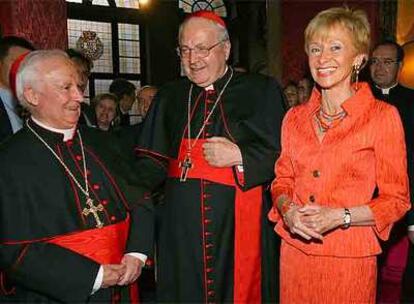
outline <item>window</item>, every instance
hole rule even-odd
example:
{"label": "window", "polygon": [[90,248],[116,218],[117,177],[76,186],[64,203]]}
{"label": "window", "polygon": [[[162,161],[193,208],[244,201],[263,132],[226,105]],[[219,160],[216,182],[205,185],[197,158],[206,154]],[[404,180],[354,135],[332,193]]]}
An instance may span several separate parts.
{"label": "window", "polygon": [[[87,100],[100,93],[108,92],[110,83],[116,78],[123,78],[127,79],[139,87],[143,78],[142,74],[145,55],[141,51],[146,49],[143,45],[144,27],[139,9],[139,0],[67,0],[68,12],[68,47],[78,49],[80,37],[88,37],[88,41],[92,41],[91,49],[96,50],[97,45],[102,53],[93,61],[94,65],[89,81],[88,87],[85,93]],[[81,39],[82,42],[86,41]]]}

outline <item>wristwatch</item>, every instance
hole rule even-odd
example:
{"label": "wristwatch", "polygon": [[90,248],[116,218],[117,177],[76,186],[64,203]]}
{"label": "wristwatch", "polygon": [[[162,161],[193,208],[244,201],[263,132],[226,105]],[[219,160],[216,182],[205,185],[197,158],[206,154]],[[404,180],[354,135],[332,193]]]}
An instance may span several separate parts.
{"label": "wristwatch", "polygon": [[351,224],[351,213],[349,209],[348,208],[344,208],[343,223],[342,228],[345,229],[349,228]]}

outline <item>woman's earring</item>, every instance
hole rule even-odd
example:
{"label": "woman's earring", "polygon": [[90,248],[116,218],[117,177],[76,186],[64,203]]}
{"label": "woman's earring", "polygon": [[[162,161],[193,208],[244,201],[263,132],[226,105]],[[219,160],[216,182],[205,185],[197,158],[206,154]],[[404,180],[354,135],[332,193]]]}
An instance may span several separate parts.
{"label": "woman's earring", "polygon": [[352,73],[351,78],[353,83],[354,81],[355,90],[359,90],[359,80],[360,66],[358,64],[354,64],[352,68]]}

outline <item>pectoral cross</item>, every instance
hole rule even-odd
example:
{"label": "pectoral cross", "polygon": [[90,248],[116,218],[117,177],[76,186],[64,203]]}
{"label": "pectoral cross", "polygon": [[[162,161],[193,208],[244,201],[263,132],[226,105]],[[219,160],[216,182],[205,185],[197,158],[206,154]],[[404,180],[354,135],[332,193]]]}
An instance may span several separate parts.
{"label": "pectoral cross", "polygon": [[180,181],[181,182],[185,182],[187,178],[188,172],[193,166],[190,156],[191,155],[186,155],[186,156],[183,161],[179,163],[179,167],[181,168]]}
{"label": "pectoral cross", "polygon": [[87,216],[91,213],[94,217],[96,222],[96,226],[97,228],[101,228],[103,227],[103,223],[100,219],[98,215],[98,211],[101,211],[101,213],[104,209],[103,205],[100,202],[99,204],[95,206],[94,203],[93,199],[92,199],[89,197],[87,197],[86,205],[89,207],[85,207],[82,212],[83,215]]}

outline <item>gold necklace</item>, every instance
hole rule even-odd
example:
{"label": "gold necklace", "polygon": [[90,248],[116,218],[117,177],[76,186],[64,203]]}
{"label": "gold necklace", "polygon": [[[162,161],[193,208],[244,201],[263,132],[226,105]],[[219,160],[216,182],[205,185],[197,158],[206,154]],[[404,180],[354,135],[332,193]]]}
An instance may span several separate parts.
{"label": "gold necklace", "polygon": [[86,205],[88,206],[83,209],[82,214],[86,216],[92,214],[96,222],[96,228],[103,228],[103,223],[99,217],[98,212],[99,211],[101,212],[105,210],[103,206],[100,202],[98,205],[94,205],[94,200],[90,196],[87,178],[87,170],[86,161],[83,143],[81,135],[77,129],[77,133],[79,140],[83,162],[83,171],[84,175],[85,189],[82,186],[68,167],[60,157],[41,136],[30,126],[27,119],[26,124],[28,128],[39,140],[52,154],[59,162],[76,185],[86,197]]}
{"label": "gold necklace", "polygon": [[194,147],[206,126],[208,122],[216,108],[224,92],[227,87],[233,76],[233,69],[229,66],[230,72],[230,76],[223,87],[218,96],[210,112],[207,116],[202,125],[198,133],[194,139],[191,145],[191,105],[192,93],[194,85],[191,83],[188,96],[187,107],[187,148],[186,155],[183,161],[179,162],[179,166],[181,169],[180,182],[185,182],[189,171],[193,166],[191,158],[191,152],[193,147]]}

